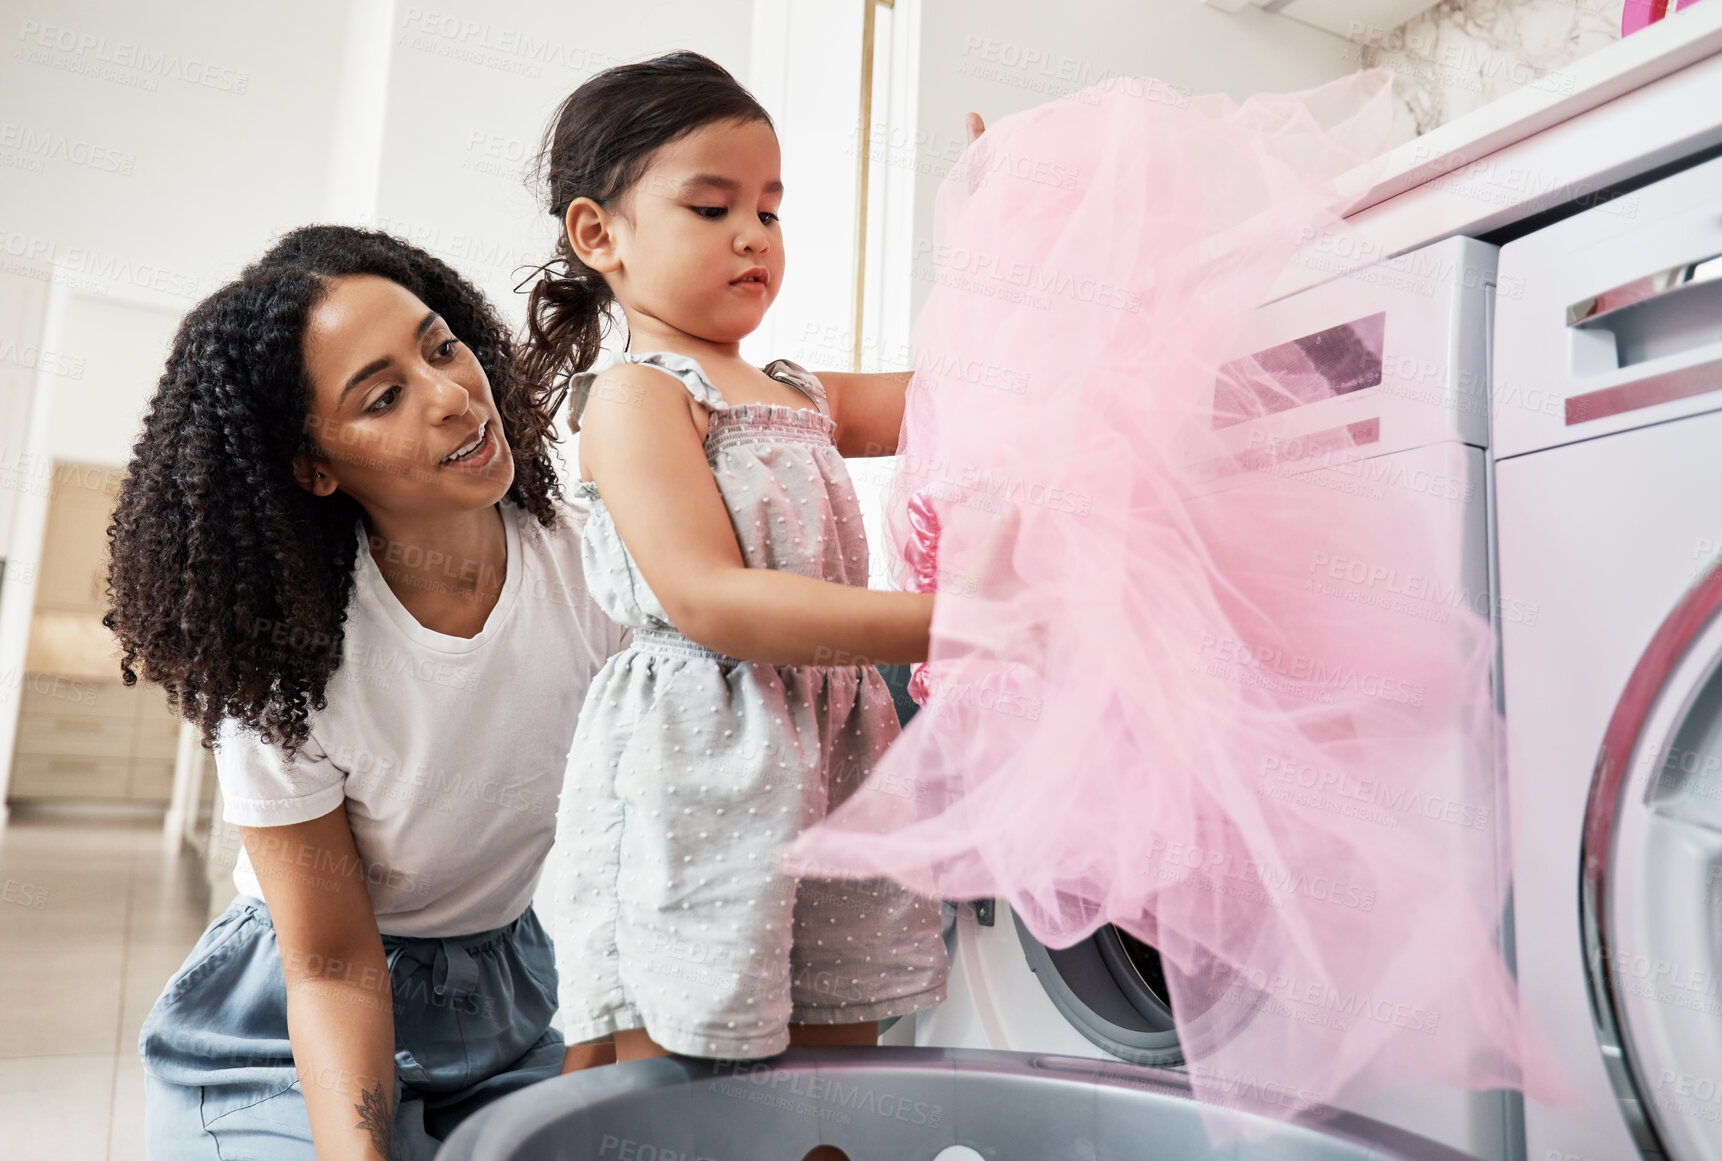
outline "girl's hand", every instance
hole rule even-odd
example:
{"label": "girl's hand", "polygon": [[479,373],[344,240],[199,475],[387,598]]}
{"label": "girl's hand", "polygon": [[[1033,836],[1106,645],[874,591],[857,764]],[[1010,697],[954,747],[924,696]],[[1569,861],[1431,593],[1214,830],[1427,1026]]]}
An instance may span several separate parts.
{"label": "girl's hand", "polygon": [[938,561],[938,543],[942,532],[940,518],[927,489],[918,490],[906,504],[910,535],[904,551],[909,591],[926,593],[940,591],[992,600],[1009,600],[1028,587],[1014,568],[1013,558],[1022,516],[1018,505],[1007,501],[999,511],[968,573],[941,574]]}
{"label": "girl's hand", "polygon": [[1007,501],[998,514],[975,562],[975,595],[988,600],[1006,601],[1015,597],[1029,587],[1014,567],[1013,557],[1020,528],[1021,512],[1015,503]]}
{"label": "girl's hand", "polygon": [[566,1046],[564,1062],[562,1069],[563,1074],[614,1063],[617,1061],[616,1047],[612,1039],[575,1044]]}
{"label": "girl's hand", "polygon": [[[965,130],[967,138],[966,149],[971,148],[984,132],[984,122],[978,113],[969,112],[965,117]],[[979,186],[985,173],[983,164],[973,164],[966,175],[968,190],[972,195]]]}
{"label": "girl's hand", "polygon": [[948,608],[939,625],[945,641],[965,641],[976,657],[987,657],[1011,670],[1024,667],[1031,672],[1042,673],[1056,609],[1045,593],[1026,582],[1013,565],[1023,513],[1017,505],[1007,501],[996,515],[966,574],[952,575],[947,567],[947,591],[965,597]]}
{"label": "girl's hand", "polygon": [[913,494],[907,504],[906,514],[910,529],[910,537],[904,549],[904,557],[910,573],[908,588],[913,592],[936,592],[938,585],[937,546],[940,530],[939,518],[926,489]]}
{"label": "girl's hand", "polygon": [[[1014,567],[1013,558],[1020,527],[1021,513],[1016,504],[1007,502],[996,517],[975,558],[971,572],[941,575],[938,563],[938,543],[941,532],[940,518],[926,490],[913,494],[906,507],[911,536],[903,552],[909,570],[908,585],[915,592],[938,592],[942,585],[950,596],[1009,602],[1030,588]],[[932,693],[932,664],[914,664],[906,692],[919,705],[926,705]],[[1035,656],[1043,653],[1049,617],[1034,600],[1034,594],[1030,593],[1029,636]]]}

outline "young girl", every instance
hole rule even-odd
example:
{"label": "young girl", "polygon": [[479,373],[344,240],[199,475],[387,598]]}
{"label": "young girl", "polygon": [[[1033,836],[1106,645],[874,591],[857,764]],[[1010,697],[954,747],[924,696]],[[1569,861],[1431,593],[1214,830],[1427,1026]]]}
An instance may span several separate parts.
{"label": "young girl", "polygon": [[[559,960],[563,1028],[570,1042],[614,1037],[618,1059],[668,1053],[757,1059],[798,1043],[876,1043],[878,1020],[924,1009],[944,999],[946,964],[937,906],[883,880],[848,881],[786,874],[773,862],[777,849],[852,793],[899,731],[891,696],[875,665],[925,659],[933,596],[871,591],[861,513],[841,456],[889,454],[897,442],[908,375],[812,374],[785,358],[756,369],[737,353],[778,294],[785,271],[778,144],[768,115],[726,71],[686,51],[605,71],[581,86],[558,110],[545,155],[550,210],[563,226],[552,273],[532,290],[526,364],[541,389],[566,378],[580,432],[580,492],[593,504],[581,551],[593,597],[635,637],[594,679],[576,732],[544,895]],[[630,341],[618,364],[594,375],[604,316],[619,303]]]}
{"label": "young girl", "polygon": [[247,1156],[430,1159],[440,1139],[483,1103],[562,1070],[565,1045],[550,1024],[556,989],[555,957],[530,905],[552,829],[573,722],[591,677],[623,637],[587,598],[576,553],[581,520],[562,504],[546,442],[553,406],[512,375],[509,336],[477,291],[436,258],[386,235],[336,226],[300,229],[186,316],[137,443],[112,528],[110,625],[123,643],[125,680],[154,680],[213,742],[227,819],[240,826],[239,897],[208,929],[146,1018],[139,1041],[147,1076],[148,1155],[161,1161]]}

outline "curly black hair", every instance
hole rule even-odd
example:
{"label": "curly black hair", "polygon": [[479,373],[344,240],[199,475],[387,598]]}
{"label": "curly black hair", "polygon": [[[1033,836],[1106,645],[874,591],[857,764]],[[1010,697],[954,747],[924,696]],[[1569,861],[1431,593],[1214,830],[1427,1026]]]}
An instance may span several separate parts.
{"label": "curly black hair", "polygon": [[315,453],[307,421],[312,392],[303,357],[303,336],[311,313],[338,277],[365,274],[392,279],[438,313],[472,351],[488,377],[515,465],[508,497],[547,527],[555,522],[560,488],[551,452],[556,401],[516,376],[510,332],[478,290],[438,258],[388,233],[316,224],[294,230],[234,280],[197,305],[182,322],[133,451],[110,528],[109,609],[102,622],[120,638],[122,679],[130,686],[141,677],[165,688],[170,704],[212,742],[219,723],[230,717],[293,754],[308,738],[310,715],[324,708],[327,683],[339,664],[359,542],[360,505],[342,492],[318,499],[300,487],[292,474],[295,456]]}

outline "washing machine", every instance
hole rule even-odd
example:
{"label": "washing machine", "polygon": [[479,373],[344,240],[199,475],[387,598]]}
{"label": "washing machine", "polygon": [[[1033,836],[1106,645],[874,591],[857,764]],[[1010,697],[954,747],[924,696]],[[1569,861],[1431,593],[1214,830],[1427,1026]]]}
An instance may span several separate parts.
{"label": "washing machine", "polygon": [[[1472,239],[1453,238],[1270,303],[1256,312],[1241,350],[1274,376],[1267,385],[1222,373],[1215,397],[1215,422],[1229,458],[1253,468],[1304,474],[1325,486],[1399,491],[1438,508],[1437,519],[1459,521],[1464,545],[1456,573],[1422,594],[1450,611],[1464,606],[1497,620],[1503,607],[1492,599],[1488,385],[1490,308],[1496,280],[1496,248]],[[1110,925],[1070,949],[1040,945],[1002,903],[963,902],[954,915],[949,999],[915,1019],[914,1044],[1118,1058],[1136,1064],[1176,1068],[1183,1060],[1155,950]],[[1423,1088],[1352,1106],[1352,1110],[1492,1161],[1513,1161],[1523,1153],[1516,1094]],[[1464,804],[1487,831],[1464,838],[1487,849],[1465,862],[1492,878],[1485,888],[1505,898],[1504,801]],[[1224,489],[1227,478],[1215,474],[1201,488]],[[1503,915],[1503,951],[1510,930]],[[1459,771],[1443,773],[1459,785]]]}
{"label": "washing machine", "polygon": [[1575,1098],[1571,1108],[1526,1104],[1527,1145],[1532,1161],[1629,1161],[1639,1156],[1698,1161],[1722,1154],[1722,616],[1722,288],[1722,161],[1710,161],[1643,187],[1628,204],[1606,203],[1507,244],[1500,254],[1501,284],[1519,292],[1499,299],[1493,405],[1502,593],[1536,614],[1504,627],[1503,658],[1519,967],[1523,995],[1568,1071]]}

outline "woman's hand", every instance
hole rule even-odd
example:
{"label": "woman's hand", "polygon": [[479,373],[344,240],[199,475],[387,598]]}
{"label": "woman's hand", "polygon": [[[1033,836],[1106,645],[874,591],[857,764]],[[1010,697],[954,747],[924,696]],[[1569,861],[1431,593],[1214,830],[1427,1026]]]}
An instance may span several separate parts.
{"label": "woman's hand", "polygon": [[984,131],[985,127],[982,117],[978,113],[970,112],[965,115],[965,127],[968,144],[972,144]]}

